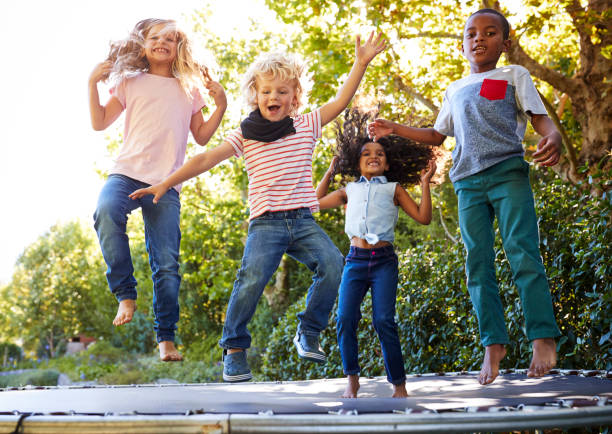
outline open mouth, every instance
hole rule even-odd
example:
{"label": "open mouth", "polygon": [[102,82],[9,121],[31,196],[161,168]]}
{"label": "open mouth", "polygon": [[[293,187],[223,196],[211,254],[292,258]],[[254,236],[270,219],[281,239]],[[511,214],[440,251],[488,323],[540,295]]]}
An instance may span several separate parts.
{"label": "open mouth", "polygon": [[280,106],[278,105],[270,105],[272,106],[268,106],[268,111],[272,114],[276,114],[279,110],[280,112]]}
{"label": "open mouth", "polygon": [[484,53],[486,50],[486,48],[482,46],[476,46],[472,51],[478,54]]}

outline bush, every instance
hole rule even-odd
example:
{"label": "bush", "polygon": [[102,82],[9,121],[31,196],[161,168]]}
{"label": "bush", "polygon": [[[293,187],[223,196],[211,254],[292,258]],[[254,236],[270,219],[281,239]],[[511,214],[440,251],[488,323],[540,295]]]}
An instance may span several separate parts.
{"label": "bush", "polygon": [[22,387],[27,385],[38,386],[56,386],[60,374],[57,370],[49,369],[44,370],[34,370],[10,375],[0,376],[0,388],[15,387]]}
{"label": "bush", "polygon": [[[540,249],[549,278],[556,317],[563,335],[558,341],[559,367],[570,369],[612,369],[612,281],[608,278],[612,273],[612,256],[610,250],[612,238],[612,202],[608,193],[596,198],[578,187],[566,184],[547,173],[538,172],[533,181],[541,238]],[[470,370],[478,369],[482,360],[483,351],[478,334],[478,328],[465,283],[465,255],[463,245],[429,239],[400,254],[400,275],[397,299],[397,318],[407,371],[415,373]],[[303,309],[305,300],[301,299],[291,307],[272,333],[262,366],[262,378],[270,380],[291,380],[343,376],[335,335],[335,319],[331,319],[330,326],[321,334],[321,342],[329,357],[326,366],[313,366],[298,359],[291,341],[297,326],[296,313]],[[524,332],[524,320],[509,266],[498,234],[496,241],[496,270],[510,341],[502,367],[527,368],[531,357],[531,349]],[[363,316],[358,334],[362,376],[384,375],[380,345],[371,324],[371,306],[368,296],[362,306]],[[609,173],[591,177],[589,187],[611,179]]]}

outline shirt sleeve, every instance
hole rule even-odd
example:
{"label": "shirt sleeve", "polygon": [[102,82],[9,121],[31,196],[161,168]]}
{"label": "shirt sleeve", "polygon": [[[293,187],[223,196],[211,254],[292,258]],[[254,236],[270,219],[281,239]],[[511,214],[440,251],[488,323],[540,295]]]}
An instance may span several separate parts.
{"label": "shirt sleeve", "polygon": [[240,128],[239,128],[229,133],[227,137],[222,141],[228,143],[234,148],[234,156],[239,157],[243,155],[244,151],[243,143],[244,139],[241,132]]}
{"label": "shirt sleeve", "polygon": [[547,114],[546,109],[535,86],[529,73],[526,69],[522,68],[515,80],[517,103],[520,109],[523,113],[540,114]]}
{"label": "shirt sleeve", "polygon": [[320,108],[314,111],[304,114],[302,117],[312,132],[315,139],[319,139],[322,135],[322,130],[320,114]]}
{"label": "shirt sleeve", "polygon": [[448,89],[445,93],[441,109],[437,117],[433,128],[439,133],[446,136],[454,136],[454,126],[448,93]]}
{"label": "shirt sleeve", "polygon": [[126,108],[126,87],[127,79],[123,79],[113,87],[110,90],[111,95],[117,98],[121,104],[124,109]]}
{"label": "shirt sleeve", "polygon": [[193,115],[199,111],[204,107],[206,106],[205,102],[198,88],[194,88],[192,91],[192,115]]}

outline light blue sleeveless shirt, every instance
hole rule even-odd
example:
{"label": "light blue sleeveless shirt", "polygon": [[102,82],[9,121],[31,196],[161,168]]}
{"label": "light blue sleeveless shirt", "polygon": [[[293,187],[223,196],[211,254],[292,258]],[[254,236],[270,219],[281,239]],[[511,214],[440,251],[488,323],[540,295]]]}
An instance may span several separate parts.
{"label": "light blue sleeveless shirt", "polygon": [[388,182],[385,176],[374,177],[369,181],[363,176],[356,182],[350,182],[346,187],[347,203],[345,225],[345,231],[349,238],[357,237],[364,239],[370,244],[374,244],[379,241],[387,241],[391,243],[394,241],[394,230],[398,217],[398,207],[393,203],[397,182]]}

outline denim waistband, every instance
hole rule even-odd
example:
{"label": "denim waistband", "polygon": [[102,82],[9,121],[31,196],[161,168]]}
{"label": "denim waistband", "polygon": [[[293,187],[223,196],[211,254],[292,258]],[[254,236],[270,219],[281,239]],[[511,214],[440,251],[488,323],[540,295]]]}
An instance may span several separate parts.
{"label": "denim waistband", "polygon": [[302,207],[296,209],[277,211],[267,211],[256,217],[252,220],[267,219],[265,220],[282,219],[297,219],[305,217],[312,216],[310,209],[306,207]]}
{"label": "denim waistband", "polygon": [[377,257],[375,258],[391,256],[395,255],[395,253],[393,245],[383,246],[383,247],[368,249],[361,248],[354,246],[350,246],[349,252],[347,257],[354,258],[366,258]]}

